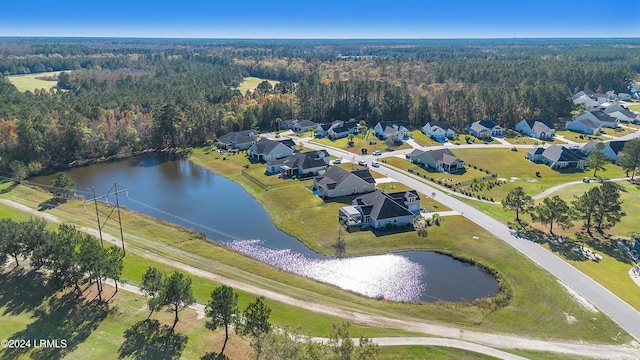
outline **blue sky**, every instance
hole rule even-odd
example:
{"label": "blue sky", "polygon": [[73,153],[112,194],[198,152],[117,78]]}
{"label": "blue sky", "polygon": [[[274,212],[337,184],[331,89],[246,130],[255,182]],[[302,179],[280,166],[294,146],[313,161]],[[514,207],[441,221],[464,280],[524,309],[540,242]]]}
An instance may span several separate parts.
{"label": "blue sky", "polygon": [[610,2],[587,0],[576,1],[556,0],[523,1],[519,0],[455,0],[443,1],[421,0],[370,1],[328,0],[322,1],[212,0],[140,1],[134,0],[78,1],[6,0],[2,6],[0,17],[0,36],[67,36],[205,38],[470,38],[555,37],[640,37],[640,2],[635,0]]}

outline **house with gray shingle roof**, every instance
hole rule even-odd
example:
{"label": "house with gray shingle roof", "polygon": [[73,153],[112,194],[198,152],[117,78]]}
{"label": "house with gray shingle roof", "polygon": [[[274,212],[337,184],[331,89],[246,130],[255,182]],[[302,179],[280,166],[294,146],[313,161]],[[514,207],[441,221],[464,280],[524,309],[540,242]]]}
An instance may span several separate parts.
{"label": "house with gray shingle roof", "polygon": [[453,139],[455,135],[455,131],[450,123],[446,121],[439,122],[429,122],[422,128],[422,132],[426,135],[432,137],[440,139]]}
{"label": "house with gray shingle roof", "polygon": [[601,130],[601,125],[597,122],[593,121],[589,119],[577,119],[566,123],[566,129],[584,134],[588,134],[591,135],[595,134],[599,134]]}
{"label": "house with gray shingle roof", "polygon": [[245,131],[231,132],[221,136],[217,139],[219,143],[223,144],[226,149],[232,149],[245,150],[250,148],[257,139],[258,135],[258,132],[254,130],[243,130]]}
{"label": "house with gray shingle roof", "polygon": [[574,119],[579,120],[584,119],[588,119],[595,122],[599,123],[603,127],[611,128],[615,128],[619,127],[618,120],[602,111],[594,111],[592,112],[584,112],[575,116]]}
{"label": "house with gray shingle roof", "polygon": [[[289,139],[282,141],[276,141],[265,138],[261,138],[249,148],[249,157],[264,162],[274,159],[284,158],[293,155],[295,148],[295,143]],[[293,143],[293,148],[291,147],[290,143]]]}
{"label": "house with gray shingle roof", "polygon": [[390,138],[396,140],[401,141],[407,138],[409,133],[408,126],[404,121],[380,121],[375,125],[374,129],[375,135],[383,139],[387,139]]}
{"label": "house with gray shingle roof", "polygon": [[547,140],[552,139],[555,134],[554,124],[548,119],[544,118],[536,118],[532,119],[524,119],[515,125],[515,130],[528,136],[542,140]]}
{"label": "house with gray shingle roof", "polygon": [[635,122],[640,120],[639,116],[623,106],[618,104],[614,104],[604,109],[604,113],[623,122]]}
{"label": "house with gray shingle roof", "polygon": [[477,138],[482,139],[490,138],[496,136],[503,136],[503,129],[490,120],[481,120],[472,123],[468,128],[468,132],[473,136]]}
{"label": "house with gray shingle roof", "polygon": [[348,226],[372,227],[377,229],[389,226],[405,226],[413,224],[413,220],[419,213],[419,204],[420,198],[415,190],[387,194],[381,191],[377,191],[363,195],[354,199],[352,205],[340,208],[338,214],[339,220]]}
{"label": "house with gray shingle roof", "polygon": [[455,156],[449,149],[444,148],[444,149],[429,150],[425,151],[418,149],[414,150],[406,156],[411,163],[424,165],[425,167],[429,167],[441,172],[456,172],[464,170],[464,161]]}
{"label": "house with gray shingle roof", "polygon": [[571,148],[563,145],[552,145],[546,148],[539,147],[531,149],[527,153],[527,158],[535,162],[542,162],[550,166],[551,168],[556,170],[561,169],[568,169],[573,168],[580,169],[584,169],[586,158],[587,160],[587,155],[578,149]]}
{"label": "house with gray shingle roof", "polygon": [[331,198],[350,195],[361,194],[375,191],[376,183],[368,169],[354,171],[350,172],[338,166],[331,166],[323,175],[315,178],[313,189],[324,198]]}
{"label": "house with gray shingle roof", "polygon": [[279,172],[283,177],[302,176],[308,176],[317,175],[323,172],[329,164],[329,154],[324,150],[320,150],[316,151],[313,151],[301,153],[297,153],[282,159],[272,159],[266,163],[266,172],[271,174]]}

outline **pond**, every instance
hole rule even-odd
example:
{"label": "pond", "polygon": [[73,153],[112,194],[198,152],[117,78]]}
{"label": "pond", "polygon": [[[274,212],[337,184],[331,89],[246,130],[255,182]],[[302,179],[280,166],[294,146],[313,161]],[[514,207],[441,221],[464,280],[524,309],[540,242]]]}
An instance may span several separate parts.
{"label": "pond", "polygon": [[[368,297],[407,302],[466,301],[497,294],[498,288],[497,280],[484,269],[435,252],[406,252],[372,256],[337,258],[316,253],[295,238],[277,229],[264,209],[238,184],[215,174],[185,159],[178,159],[166,154],[151,153],[123,160],[100,163],[74,168],[66,172],[75,180],[77,193],[91,199],[95,190],[97,196],[108,193],[116,181],[119,189],[127,189],[119,197],[120,203],[129,209],[191,229],[245,254],[287,271],[312,278]],[[34,178],[33,182],[49,185],[54,175]],[[111,196],[108,201],[115,202],[115,197]]]}

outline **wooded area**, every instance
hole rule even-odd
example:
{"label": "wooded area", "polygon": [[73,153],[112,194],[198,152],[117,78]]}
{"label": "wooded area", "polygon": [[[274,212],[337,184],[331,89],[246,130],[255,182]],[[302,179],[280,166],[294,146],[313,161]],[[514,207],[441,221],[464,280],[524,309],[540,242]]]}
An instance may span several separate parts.
{"label": "wooded area", "polygon": [[[139,150],[195,146],[233,130],[249,129],[270,130],[277,126],[276,119],[306,118],[319,122],[355,119],[371,126],[381,120],[406,120],[411,127],[420,127],[430,120],[447,120],[460,130],[478,119],[490,119],[508,129],[524,117],[545,117],[555,120],[568,116],[573,109],[569,95],[583,89],[624,91],[640,70],[639,39],[501,40],[193,40],[168,41],[159,39],[51,39],[1,38],[0,44],[0,86],[0,168],[6,169],[17,160],[31,173],[85,159],[131,153]],[[59,70],[73,70],[59,75],[58,86],[50,91],[19,92],[5,76]],[[242,93],[234,89],[247,75],[281,81],[273,88],[264,86],[253,92]],[[9,176],[7,169],[0,175]]]}

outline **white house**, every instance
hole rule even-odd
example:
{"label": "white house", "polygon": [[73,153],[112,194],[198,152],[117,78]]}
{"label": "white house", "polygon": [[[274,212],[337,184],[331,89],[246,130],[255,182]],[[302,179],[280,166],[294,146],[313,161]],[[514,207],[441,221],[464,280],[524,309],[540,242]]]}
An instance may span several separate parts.
{"label": "white house", "polygon": [[363,195],[354,199],[352,205],[343,207],[339,209],[338,217],[342,222],[348,226],[372,227],[377,229],[389,226],[409,226],[413,224],[413,220],[419,212],[420,197],[415,190],[392,193],[386,193],[381,191],[377,191]]}
{"label": "white house", "polygon": [[595,134],[599,134],[601,130],[601,125],[597,122],[593,121],[589,119],[577,119],[566,123],[566,129],[584,134],[594,135]]}
{"label": "white house", "polygon": [[314,151],[294,154],[285,158],[269,160],[266,164],[266,173],[281,173],[283,177],[300,176],[304,177],[323,173],[329,164],[330,158],[329,154],[324,150],[320,150]]}
{"label": "white house", "polygon": [[[618,158],[622,153],[623,148],[627,141],[608,141],[602,143],[605,145],[602,151],[611,161],[616,162]],[[588,142],[582,146],[582,151],[588,154],[589,153],[594,150],[595,146],[596,146],[597,142]]]}
{"label": "white house", "polygon": [[582,151],[562,145],[552,145],[546,148],[538,147],[532,149],[527,152],[527,158],[532,161],[537,162],[542,162],[548,165],[555,170],[571,168],[584,169],[585,161],[587,157]]}
{"label": "white house", "polygon": [[595,111],[591,112],[584,112],[575,116],[574,119],[577,120],[588,119],[594,122],[598,123],[603,127],[611,128],[615,128],[619,127],[618,120],[602,111]]}
{"label": "white house", "polygon": [[395,140],[403,140],[407,138],[409,132],[408,127],[404,121],[382,121],[377,123],[374,129],[375,134],[379,137],[383,139],[391,138]]}
{"label": "white house", "polygon": [[629,110],[623,106],[619,104],[615,104],[608,107],[604,109],[604,113],[623,122],[629,122],[633,123],[639,120],[639,116]]}
{"label": "white house", "polygon": [[451,124],[446,121],[441,122],[432,122],[425,124],[421,131],[428,136],[440,139],[446,138],[451,139],[455,137],[455,132]]}
{"label": "white house", "polygon": [[249,148],[249,157],[265,162],[273,159],[277,159],[282,158],[293,155],[294,151],[294,148],[287,146],[284,142],[271,140],[266,138],[261,138]]}
{"label": "white house", "polygon": [[543,118],[538,118],[534,119],[524,119],[515,125],[515,130],[528,136],[539,139],[544,140],[552,139],[555,134],[555,130],[553,124],[549,119]]}
{"label": "white house", "polygon": [[479,139],[486,138],[490,138],[496,136],[503,136],[503,129],[490,120],[481,120],[472,123],[468,128],[468,132],[472,135]]}
{"label": "white house", "polygon": [[447,172],[451,173],[460,171],[465,169],[464,161],[456,156],[448,149],[444,148],[444,149],[429,150],[425,151],[419,149],[415,149],[405,157],[412,163],[417,164],[422,164],[426,167],[432,168],[440,172]]}

